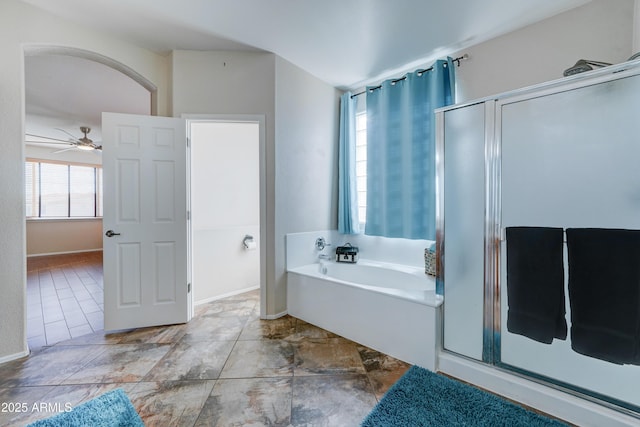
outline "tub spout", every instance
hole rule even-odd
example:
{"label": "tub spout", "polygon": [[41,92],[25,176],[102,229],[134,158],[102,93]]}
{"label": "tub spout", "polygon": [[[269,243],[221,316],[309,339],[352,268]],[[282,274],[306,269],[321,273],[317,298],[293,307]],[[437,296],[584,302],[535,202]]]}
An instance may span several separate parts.
{"label": "tub spout", "polygon": [[323,264],[322,264],[320,268],[320,270],[321,274],[326,275],[328,271],[327,266]]}
{"label": "tub spout", "polygon": [[328,268],[325,261],[322,259],[320,259],[319,266],[319,273],[323,275],[326,275],[328,271]]}

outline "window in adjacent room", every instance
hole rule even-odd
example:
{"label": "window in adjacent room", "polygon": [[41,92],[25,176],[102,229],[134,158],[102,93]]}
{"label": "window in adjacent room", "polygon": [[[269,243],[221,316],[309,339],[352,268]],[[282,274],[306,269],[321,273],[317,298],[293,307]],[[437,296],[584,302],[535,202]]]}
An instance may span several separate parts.
{"label": "window in adjacent room", "polygon": [[356,114],[356,171],[358,198],[358,215],[359,223],[363,226],[366,222],[367,183],[367,136],[366,132],[367,118],[366,112],[361,112]]}
{"label": "window in adjacent room", "polygon": [[95,166],[34,161],[25,162],[25,186],[26,214],[27,218],[61,218],[102,217],[102,168]]}

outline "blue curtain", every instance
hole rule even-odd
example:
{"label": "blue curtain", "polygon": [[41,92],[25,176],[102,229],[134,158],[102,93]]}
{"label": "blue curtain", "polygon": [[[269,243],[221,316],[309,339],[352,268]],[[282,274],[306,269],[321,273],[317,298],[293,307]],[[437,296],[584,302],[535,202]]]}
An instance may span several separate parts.
{"label": "blue curtain", "polygon": [[341,96],[340,109],[339,154],[338,163],[339,172],[338,211],[338,231],[343,234],[359,234],[358,209],[356,179],[356,175],[355,146],[356,142],[355,119],[356,102],[352,97],[351,92],[347,92]]}
{"label": "blue curtain", "polygon": [[367,88],[367,219],[364,234],[390,237],[435,240],[436,167],[435,162],[435,109],[452,104],[454,100],[455,70],[452,59],[436,61],[430,71],[409,73],[403,80],[390,80],[383,82],[380,88]]}

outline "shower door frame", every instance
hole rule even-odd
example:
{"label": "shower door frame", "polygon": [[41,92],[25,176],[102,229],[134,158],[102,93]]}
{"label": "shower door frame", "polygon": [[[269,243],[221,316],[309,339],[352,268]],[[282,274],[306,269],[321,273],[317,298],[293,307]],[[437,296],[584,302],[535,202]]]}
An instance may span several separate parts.
{"label": "shower door frame", "polygon": [[[482,363],[583,399],[591,401],[640,419],[640,407],[566,382],[505,363],[501,359],[501,297],[501,247],[505,238],[502,223],[502,109],[505,105],[583,88],[634,76],[640,75],[640,60],[636,60],[598,70],[521,89],[459,105],[455,105],[437,110],[437,185],[438,191],[437,202],[439,206],[437,210],[437,254],[438,263],[437,280],[445,298],[444,308],[446,311],[446,282],[444,272],[444,255],[446,244],[444,228],[444,147],[446,138],[444,128],[445,112],[483,103],[485,110],[485,159],[485,240],[484,251],[485,269],[484,273],[483,336]],[[444,324],[443,326],[443,352],[465,358],[469,357],[444,348]]]}

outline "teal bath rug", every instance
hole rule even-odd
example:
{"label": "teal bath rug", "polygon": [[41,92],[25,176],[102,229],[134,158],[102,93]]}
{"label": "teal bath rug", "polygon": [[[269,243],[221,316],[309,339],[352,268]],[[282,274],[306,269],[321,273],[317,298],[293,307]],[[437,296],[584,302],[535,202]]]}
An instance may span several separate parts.
{"label": "teal bath rug", "polygon": [[37,421],[27,427],[69,427],[74,426],[109,427],[144,427],[143,423],[128,397],[122,389],[116,389],[79,405],[68,412],[63,412],[49,418]]}
{"label": "teal bath rug", "polygon": [[489,426],[493,427],[500,426],[511,427],[566,426],[566,424],[540,415],[487,392],[416,366],[412,366],[389,390],[362,423],[362,427],[382,427]]}

